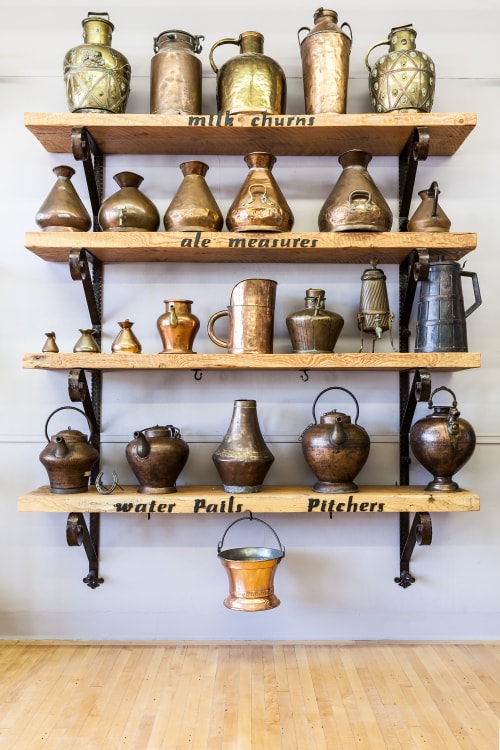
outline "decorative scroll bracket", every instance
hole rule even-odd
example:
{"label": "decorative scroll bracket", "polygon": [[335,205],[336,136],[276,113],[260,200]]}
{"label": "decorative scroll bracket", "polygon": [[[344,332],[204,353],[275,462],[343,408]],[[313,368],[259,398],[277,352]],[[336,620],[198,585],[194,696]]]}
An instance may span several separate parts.
{"label": "decorative scroll bracket", "polygon": [[415,578],[411,574],[409,568],[410,561],[415,545],[430,545],[432,541],[432,526],[430,514],[425,512],[415,514],[409,533],[400,539],[400,575],[394,579],[397,584],[403,588],[407,588],[415,582]]}
{"label": "decorative scroll bracket", "polygon": [[[92,325],[95,330],[99,347],[101,338],[102,320],[102,263],[84,248],[73,248],[69,254],[69,264],[71,279],[82,282],[83,288]],[[89,260],[92,264],[92,269],[91,271]]]}
{"label": "decorative scroll bracket", "polygon": [[66,534],[66,538],[68,546],[80,546],[83,544],[89,563],[89,570],[88,575],[83,578],[83,582],[91,588],[94,589],[98,587],[104,582],[103,578],[99,577],[99,562],[98,558],[99,546],[99,535],[100,529],[99,514],[91,513],[88,527],[82,513],[73,512],[69,514],[67,521]]}
{"label": "decorative scroll bracket", "polygon": [[410,206],[412,198],[418,162],[427,159],[429,153],[430,135],[427,128],[417,127],[412,133],[401,153],[399,159],[399,231],[407,231]]}
{"label": "decorative scroll bracket", "polygon": [[74,158],[78,161],[82,161],[84,169],[93,215],[93,231],[101,231],[98,221],[98,214],[103,194],[103,183],[104,161],[102,153],[87,128],[73,128],[71,132],[71,144]]}

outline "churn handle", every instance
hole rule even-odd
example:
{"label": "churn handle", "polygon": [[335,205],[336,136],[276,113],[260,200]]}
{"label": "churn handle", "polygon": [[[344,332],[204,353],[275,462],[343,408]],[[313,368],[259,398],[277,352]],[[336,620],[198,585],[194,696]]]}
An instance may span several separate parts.
{"label": "churn handle", "polygon": [[347,22],[343,22],[340,27],[342,31],[343,27],[347,27],[349,29],[350,35],[350,40],[352,44],[353,40],[353,34],[352,29],[349,23]]}
{"label": "churn handle", "polygon": [[45,426],[45,435],[48,443],[50,443],[50,439],[48,435],[48,425],[52,417],[58,412],[65,409],[69,409],[74,410],[78,412],[83,415],[86,419],[90,430],[90,434],[92,434],[92,425],[90,420],[86,413],[82,410],[72,406],[64,406],[56,409],[50,414],[46,421]]}
{"label": "churn handle", "polygon": [[476,272],[470,272],[461,270],[459,275],[470,277],[472,280],[473,289],[475,298],[475,302],[465,311],[465,319],[475,310],[482,304],[482,301]]}
{"label": "churn handle", "polygon": [[233,44],[237,46],[241,46],[241,36],[237,38],[224,38],[219,40],[213,44],[209,54],[209,61],[212,68],[215,73],[218,74],[219,70],[216,65],[213,58],[213,53],[215,48],[223,44]]}
{"label": "churn handle", "polygon": [[268,527],[271,532],[273,533],[277,540],[283,557],[285,556],[285,549],[282,544],[276,532],[268,523],[257,517],[253,516],[252,512],[249,510],[249,516],[242,517],[237,519],[230,524],[226,529],[221,540],[218,544],[217,549],[219,555],[221,551],[223,546],[225,537],[230,528],[236,524],[242,521],[258,521]]}
{"label": "churn handle", "polygon": [[371,68],[368,62],[368,57],[372,50],[379,46],[384,45],[388,45],[391,43],[387,40],[383,40],[371,46],[367,52],[365,56],[365,65],[368,71],[371,72]]}
{"label": "churn handle", "polygon": [[300,36],[301,31],[303,31],[305,30],[309,32],[311,31],[310,27],[304,26],[302,28],[301,26],[297,32],[297,36],[299,44],[299,46],[301,45],[305,38],[301,40],[299,34]]}
{"label": "churn handle", "polygon": [[359,405],[357,400],[353,394],[350,391],[343,387],[337,386],[332,386],[325,389],[319,393],[315,400],[313,404],[312,411],[314,422],[315,425],[317,422],[315,411],[316,404],[320,397],[325,393],[330,390],[336,389],[341,390],[349,394],[353,399],[356,405],[356,414],[355,423],[356,425],[358,420],[359,414]]}

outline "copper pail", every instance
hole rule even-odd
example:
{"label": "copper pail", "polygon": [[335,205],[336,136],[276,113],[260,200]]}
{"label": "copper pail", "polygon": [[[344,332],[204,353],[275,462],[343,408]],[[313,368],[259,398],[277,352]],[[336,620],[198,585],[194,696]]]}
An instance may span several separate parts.
{"label": "copper pail", "polygon": [[[269,524],[253,516],[251,511],[249,517],[239,518],[228,526],[218,546],[218,555],[227,573],[229,581],[229,595],[224,599],[224,604],[227,608],[240,611],[260,611],[272,609],[280,605],[280,601],[274,593],[274,578],[277,566],[286,553],[276,533]],[[279,549],[263,547],[245,547],[222,550],[225,537],[230,528],[239,522],[246,521],[258,521],[268,527],[277,539]]]}

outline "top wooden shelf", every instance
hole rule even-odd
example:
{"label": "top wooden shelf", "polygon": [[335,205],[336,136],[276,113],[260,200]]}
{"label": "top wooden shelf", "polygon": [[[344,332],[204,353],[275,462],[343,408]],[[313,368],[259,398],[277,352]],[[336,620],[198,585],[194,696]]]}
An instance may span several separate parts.
{"label": "top wooden shelf", "polygon": [[33,133],[47,151],[53,153],[72,153],[71,132],[74,128],[86,127],[103,154],[200,154],[241,155],[258,150],[269,151],[275,155],[310,156],[338,155],[351,148],[362,148],[375,156],[399,155],[416,127],[428,128],[430,136],[429,156],[449,156],[455,153],[476,125],[477,117],[475,113],[350,114],[292,115],[273,116],[255,115],[238,115],[230,117],[219,114],[193,116],[176,115],[83,113],[25,113],[24,126]]}

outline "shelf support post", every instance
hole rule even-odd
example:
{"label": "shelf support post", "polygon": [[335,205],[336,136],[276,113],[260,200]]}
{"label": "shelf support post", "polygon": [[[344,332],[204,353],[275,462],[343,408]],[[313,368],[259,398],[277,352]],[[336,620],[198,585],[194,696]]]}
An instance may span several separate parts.
{"label": "shelf support post", "polygon": [[103,582],[103,578],[99,577],[99,561],[98,557],[99,549],[99,535],[100,531],[99,520],[99,514],[91,513],[88,527],[83,513],[74,512],[69,514],[67,522],[66,532],[67,544],[70,546],[80,546],[83,544],[89,563],[89,572],[82,581],[91,588],[94,589],[100,586]]}

